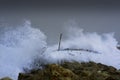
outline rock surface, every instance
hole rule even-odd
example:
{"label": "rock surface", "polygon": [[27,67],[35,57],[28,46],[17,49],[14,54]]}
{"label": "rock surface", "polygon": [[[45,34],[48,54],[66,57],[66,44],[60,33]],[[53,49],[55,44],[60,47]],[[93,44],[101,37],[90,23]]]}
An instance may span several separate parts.
{"label": "rock surface", "polygon": [[12,79],[8,77],[3,77],[5,78],[1,78],[0,80],[12,80]]}
{"label": "rock surface", "polygon": [[44,69],[40,70],[32,70],[28,73],[20,73],[18,79],[19,80],[120,80],[120,71],[116,69],[113,67],[104,65],[100,63],[89,62],[87,63],[70,62],[69,62],[65,62],[61,64],[49,64],[45,65]]}

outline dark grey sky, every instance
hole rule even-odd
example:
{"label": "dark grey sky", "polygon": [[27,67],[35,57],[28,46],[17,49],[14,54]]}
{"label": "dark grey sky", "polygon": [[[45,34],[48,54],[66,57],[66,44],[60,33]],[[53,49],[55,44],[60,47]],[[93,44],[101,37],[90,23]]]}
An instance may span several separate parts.
{"label": "dark grey sky", "polygon": [[[33,27],[40,28],[48,37],[48,43],[51,44],[55,43],[58,41],[58,37],[61,32],[64,33],[64,24],[72,20],[76,22],[81,28],[85,29],[85,31],[92,32],[104,33],[111,32],[115,32],[115,36],[119,42],[120,40],[120,17],[120,1],[118,0],[42,0],[32,0],[34,1],[26,0],[22,1],[12,0],[1,0],[0,3],[0,23],[6,23],[10,25],[15,26],[23,22],[24,19],[27,19],[31,21]],[[1,26],[0,28],[2,28]]]}

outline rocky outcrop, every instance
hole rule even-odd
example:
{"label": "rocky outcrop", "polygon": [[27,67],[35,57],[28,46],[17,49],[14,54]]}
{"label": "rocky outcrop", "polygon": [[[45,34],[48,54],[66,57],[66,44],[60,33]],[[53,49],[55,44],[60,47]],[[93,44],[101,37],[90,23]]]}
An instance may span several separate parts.
{"label": "rocky outcrop", "polygon": [[64,63],[57,65],[59,64],[51,64],[45,65],[44,69],[40,70],[32,70],[28,73],[20,73],[18,79],[19,80],[120,80],[120,71],[116,69],[113,67],[104,65],[100,63],[96,64],[98,63],[90,62],[86,63],[70,62],[64,62]]}
{"label": "rocky outcrop", "polygon": [[69,69],[74,73],[79,76],[80,79],[78,80],[120,80],[120,71],[111,66],[107,66],[100,63],[98,63],[98,64],[93,62],[85,63],[80,63],[76,62],[70,63],[72,62],[66,62],[61,65],[61,66],[65,68]]}
{"label": "rocky outcrop", "polygon": [[45,69],[41,70],[33,70],[29,73],[20,73],[18,79],[19,80],[78,80],[78,76],[71,71],[71,70],[63,68],[63,67],[56,64],[48,64],[50,65],[46,65]]}
{"label": "rocky outcrop", "polygon": [[0,80],[12,80],[12,79],[8,77],[3,77],[5,78],[1,78]]}

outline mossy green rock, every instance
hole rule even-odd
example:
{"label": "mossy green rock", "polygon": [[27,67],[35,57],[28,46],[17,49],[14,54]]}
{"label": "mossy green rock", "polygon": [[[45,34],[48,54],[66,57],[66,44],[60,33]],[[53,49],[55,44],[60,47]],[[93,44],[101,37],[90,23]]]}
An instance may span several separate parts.
{"label": "mossy green rock", "polygon": [[18,79],[19,80],[120,80],[120,71],[111,66],[107,66],[100,63],[89,62],[87,63],[70,62],[69,62],[64,62],[61,64],[50,64],[46,65],[44,69],[40,70],[32,70],[28,73],[20,73]]}

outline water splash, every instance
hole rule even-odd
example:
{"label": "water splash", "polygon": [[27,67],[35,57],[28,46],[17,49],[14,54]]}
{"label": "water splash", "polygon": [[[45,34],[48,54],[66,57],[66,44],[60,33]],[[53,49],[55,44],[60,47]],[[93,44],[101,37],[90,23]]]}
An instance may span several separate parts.
{"label": "water splash", "polygon": [[[3,77],[8,76],[14,79],[15,80],[17,80],[18,74],[20,72],[22,72],[24,67],[27,68],[31,67],[32,63],[34,60],[38,59],[37,61],[41,62],[40,63],[36,63],[32,65],[35,65],[34,68],[39,68],[37,64],[36,66],[35,64],[48,63],[55,63],[63,61],[61,60],[74,61],[85,62],[89,61],[93,61],[98,63],[102,63],[107,65],[117,67],[115,68],[120,69],[120,52],[116,47],[118,43],[116,39],[114,37],[114,33],[99,34],[95,32],[92,33],[86,32],[85,33],[83,29],[76,28],[75,26],[71,27],[68,27],[66,32],[68,32],[66,40],[62,40],[61,47],[61,49],[72,48],[77,49],[81,48],[83,49],[87,49],[99,52],[101,54],[96,54],[92,52],[82,51],[57,51],[58,45],[50,46],[45,50],[45,49],[47,46],[46,40],[46,36],[38,29],[33,28],[31,27],[31,23],[28,21],[26,21],[23,25],[16,27],[18,28],[10,29],[12,28],[3,29],[2,33],[0,35],[0,78]],[[44,50],[44,54],[43,52]]]}
{"label": "water splash", "polygon": [[46,59],[50,59],[47,61],[54,63],[56,63],[62,61],[62,60],[73,61],[85,62],[92,61],[99,63],[105,64],[107,65],[117,67],[115,68],[120,69],[120,52],[116,47],[118,43],[116,39],[114,37],[114,33],[107,33],[101,34],[101,35],[95,32],[91,33],[87,32],[84,32],[83,29],[77,28],[75,26],[73,27],[67,28],[68,32],[67,35],[67,39],[62,41],[61,44],[61,49],[68,49],[66,48],[75,49],[84,49],[88,50],[97,51],[98,53],[98,54],[93,52],[83,51],[85,50],[81,51],[76,51],[68,50],[64,51],[60,50],[62,51],[57,51],[57,45],[52,46],[54,47],[49,47],[46,52]]}
{"label": "water splash", "polygon": [[20,71],[21,72],[23,68],[23,67],[27,67],[29,63],[31,63],[32,60],[35,56],[40,54],[42,50],[43,47],[46,47],[46,36],[39,30],[31,27],[31,25],[29,21],[26,21],[23,25],[16,27],[18,28],[12,29],[10,28],[6,29],[2,29],[5,30],[3,34],[1,34],[0,39],[0,78],[2,77],[9,76],[13,78],[15,80],[17,80],[17,77]]}

